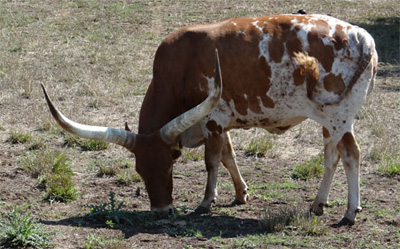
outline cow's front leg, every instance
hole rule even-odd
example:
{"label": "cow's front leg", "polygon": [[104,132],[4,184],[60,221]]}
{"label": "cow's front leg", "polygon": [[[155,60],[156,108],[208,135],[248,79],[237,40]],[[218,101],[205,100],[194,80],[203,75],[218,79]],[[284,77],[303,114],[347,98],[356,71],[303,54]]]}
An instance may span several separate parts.
{"label": "cow's front leg", "polygon": [[223,144],[223,140],[224,140],[221,136],[217,135],[213,135],[206,139],[205,144],[205,159],[206,169],[208,174],[207,178],[207,182],[204,199],[201,201],[200,205],[196,208],[195,212],[200,214],[208,212],[210,208],[212,203],[215,202],[217,195],[217,183],[218,169],[221,159],[221,155]]}
{"label": "cow's front leg", "polygon": [[237,166],[235,153],[232,146],[230,136],[228,132],[222,135],[224,139],[224,143],[222,151],[222,161],[223,165],[227,168],[230,174],[234,184],[235,191],[236,197],[233,204],[243,204],[247,203],[248,199],[248,187],[246,183],[243,179]]}

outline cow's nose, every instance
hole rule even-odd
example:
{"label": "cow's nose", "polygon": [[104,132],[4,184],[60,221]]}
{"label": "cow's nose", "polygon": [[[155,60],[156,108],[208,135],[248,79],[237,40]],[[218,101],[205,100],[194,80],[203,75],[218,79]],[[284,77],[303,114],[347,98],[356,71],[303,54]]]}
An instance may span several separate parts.
{"label": "cow's nose", "polygon": [[164,216],[170,215],[174,213],[174,209],[172,204],[168,205],[164,207],[160,208],[154,207],[152,205],[151,210],[159,215]]}

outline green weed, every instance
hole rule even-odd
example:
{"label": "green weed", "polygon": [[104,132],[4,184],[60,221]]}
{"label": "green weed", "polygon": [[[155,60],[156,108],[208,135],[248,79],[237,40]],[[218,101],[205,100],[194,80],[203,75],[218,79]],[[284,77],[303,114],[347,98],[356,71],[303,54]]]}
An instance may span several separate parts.
{"label": "green weed", "polygon": [[25,215],[21,214],[18,207],[16,205],[11,212],[6,213],[6,217],[8,221],[0,221],[0,245],[7,247],[27,247],[42,248],[50,246],[50,242],[49,233],[44,231],[41,224],[38,223],[31,218],[32,214],[31,211]]}
{"label": "green weed", "polygon": [[322,176],[324,171],[323,163],[324,163],[323,155],[319,155],[303,163],[301,163],[295,166],[291,175],[291,178],[295,179],[306,180],[313,178],[318,178]]}
{"label": "green weed", "polygon": [[101,222],[105,223],[108,227],[113,228],[114,221],[117,224],[122,224],[120,223],[125,222],[131,225],[133,225],[130,218],[130,213],[127,211],[122,210],[122,205],[123,207],[124,202],[120,202],[118,205],[115,200],[115,196],[114,192],[110,191],[109,195],[110,197],[110,201],[106,203],[104,203],[100,205],[89,205],[88,207],[90,210],[89,217],[90,217]]}

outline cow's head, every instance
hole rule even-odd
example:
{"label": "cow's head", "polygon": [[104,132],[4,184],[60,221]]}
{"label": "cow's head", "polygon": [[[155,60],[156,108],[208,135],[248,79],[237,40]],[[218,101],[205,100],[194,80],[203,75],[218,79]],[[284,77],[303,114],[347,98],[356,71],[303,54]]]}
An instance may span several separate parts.
{"label": "cow's head", "polygon": [[213,89],[209,89],[209,96],[203,102],[172,120],[161,128],[150,134],[136,134],[127,127],[124,129],[85,125],[77,123],[69,119],[59,112],[50,99],[43,84],[42,86],[46,100],[52,115],[61,127],[71,133],[81,137],[119,144],[135,154],[136,160],[136,169],[144,181],[150,200],[152,210],[163,214],[173,212],[172,199],[172,166],[174,157],[172,148],[176,145],[179,135],[209,114],[218,103],[221,97],[222,88],[222,84],[218,54],[216,50],[215,76]]}

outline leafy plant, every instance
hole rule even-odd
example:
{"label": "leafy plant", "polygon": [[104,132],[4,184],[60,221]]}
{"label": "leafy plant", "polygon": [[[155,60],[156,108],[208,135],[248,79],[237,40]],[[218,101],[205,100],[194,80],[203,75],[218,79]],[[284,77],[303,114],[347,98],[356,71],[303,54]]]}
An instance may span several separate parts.
{"label": "leafy plant", "polygon": [[90,205],[87,207],[91,210],[90,211],[89,217],[93,218],[102,222],[103,222],[112,228],[114,222],[117,224],[121,224],[121,222],[126,222],[131,225],[132,225],[132,223],[129,218],[129,212],[122,210],[123,202],[120,202],[118,205],[115,200],[115,196],[114,192],[110,191],[109,195],[110,197],[110,202],[104,203],[100,205]]}
{"label": "leafy plant", "polygon": [[262,157],[266,155],[267,150],[272,149],[274,145],[272,141],[263,137],[264,138],[256,138],[252,139],[245,149],[245,153],[244,151],[245,156],[251,156]]}
{"label": "leafy plant", "polygon": [[6,213],[7,221],[0,221],[0,244],[6,247],[17,247],[24,246],[22,247],[30,246],[36,248],[42,248],[50,246],[49,237],[49,233],[43,231],[42,225],[38,223],[31,218],[32,214],[31,212],[27,213],[26,215],[22,215],[19,210],[18,206],[15,206],[11,212]]}
{"label": "leafy plant", "polygon": [[305,180],[313,178],[317,178],[322,176],[324,171],[323,162],[324,162],[323,155],[319,155],[303,163],[301,163],[295,166],[291,175],[292,178],[295,179]]}

